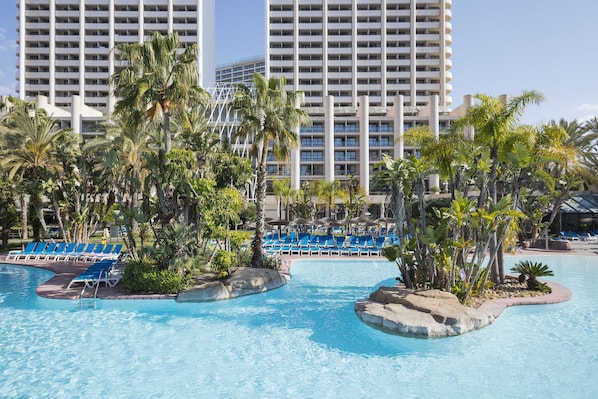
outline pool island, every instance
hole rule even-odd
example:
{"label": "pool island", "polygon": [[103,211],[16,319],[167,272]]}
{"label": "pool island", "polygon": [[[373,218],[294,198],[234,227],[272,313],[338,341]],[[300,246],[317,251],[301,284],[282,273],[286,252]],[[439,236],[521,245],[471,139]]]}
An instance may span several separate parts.
{"label": "pool island", "polygon": [[460,335],[488,326],[499,316],[506,307],[518,305],[544,304],[564,302],[570,300],[572,296],[571,291],[565,287],[553,282],[545,282],[552,289],[551,293],[539,296],[510,297],[487,300],[478,308],[462,305],[454,294],[434,289],[417,290],[407,289],[403,286],[387,287],[381,287],[370,295],[368,299],[355,302],[354,309],[357,316],[365,323],[384,332],[408,337],[425,338],[439,338]]}

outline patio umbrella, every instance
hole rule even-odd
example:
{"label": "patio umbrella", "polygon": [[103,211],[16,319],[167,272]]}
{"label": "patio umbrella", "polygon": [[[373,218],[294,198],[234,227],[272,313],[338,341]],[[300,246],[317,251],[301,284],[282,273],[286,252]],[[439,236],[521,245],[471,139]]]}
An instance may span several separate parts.
{"label": "patio umbrella", "polygon": [[277,226],[278,228],[278,237],[280,238],[282,235],[282,226],[287,226],[289,223],[289,221],[282,219],[277,219],[279,220],[274,220],[266,222],[271,226]]}
{"label": "patio umbrella", "polygon": [[326,218],[321,218],[316,220],[315,223],[316,225],[321,226],[327,226],[330,222],[333,219],[328,218],[324,217]]}
{"label": "patio umbrella", "polygon": [[268,221],[267,223],[272,226],[285,226],[289,224],[289,221],[281,219],[277,220]]}
{"label": "patio umbrella", "polygon": [[300,226],[311,225],[312,223],[313,222],[302,218],[297,218],[290,222],[291,225]]}

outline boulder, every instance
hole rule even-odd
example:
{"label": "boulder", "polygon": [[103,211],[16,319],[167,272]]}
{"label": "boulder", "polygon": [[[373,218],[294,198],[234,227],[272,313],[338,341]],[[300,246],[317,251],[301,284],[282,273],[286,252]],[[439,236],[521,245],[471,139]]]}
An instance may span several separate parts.
{"label": "boulder", "polygon": [[222,282],[218,280],[212,281],[206,281],[196,286],[181,292],[177,297],[177,302],[202,302],[229,299],[241,296],[259,293],[277,288],[287,283],[286,277],[277,271],[271,269],[245,268],[239,268],[233,272],[231,276],[226,280]]}
{"label": "boulder", "polygon": [[210,282],[206,282],[183,291],[179,293],[176,299],[179,302],[203,302],[227,299],[229,298],[229,291],[221,281],[212,281]]}
{"label": "boulder", "polygon": [[367,324],[386,332],[406,336],[428,338],[442,337],[460,335],[486,326],[494,322],[494,316],[490,313],[462,305],[453,294],[438,290],[422,290],[414,291],[399,287],[381,287],[366,300],[355,302],[355,311],[359,318]]}

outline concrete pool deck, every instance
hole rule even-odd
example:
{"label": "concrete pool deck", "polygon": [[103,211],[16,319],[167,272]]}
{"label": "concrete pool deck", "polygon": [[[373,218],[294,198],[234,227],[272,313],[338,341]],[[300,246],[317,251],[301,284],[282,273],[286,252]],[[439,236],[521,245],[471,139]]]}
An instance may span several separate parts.
{"label": "concrete pool deck", "polygon": [[[25,261],[6,261],[6,254],[1,254],[0,263],[21,265],[46,269],[57,274],[36,289],[37,294],[45,298],[58,299],[79,299],[83,289],[82,283],[66,289],[71,280],[89,267],[91,263],[81,262],[69,262]],[[565,287],[552,282],[546,282],[553,289],[551,294],[533,297],[519,297],[495,299],[486,301],[480,308],[491,312],[497,317],[509,306],[540,304],[549,304],[567,301],[572,297],[571,291]],[[515,255],[528,255],[533,256],[538,255],[565,256],[574,254],[581,255],[598,255],[598,243],[572,242],[572,251],[548,251],[536,249],[522,250]],[[121,284],[114,287],[100,286],[96,296],[101,299],[174,299],[177,295],[143,294],[130,295],[125,292]],[[285,256],[282,273],[290,274],[290,266],[293,260],[306,259],[310,256]],[[356,260],[363,259],[374,260],[383,258],[370,257],[326,256],[325,259],[337,259]],[[84,294],[93,296],[94,289],[87,288]]]}

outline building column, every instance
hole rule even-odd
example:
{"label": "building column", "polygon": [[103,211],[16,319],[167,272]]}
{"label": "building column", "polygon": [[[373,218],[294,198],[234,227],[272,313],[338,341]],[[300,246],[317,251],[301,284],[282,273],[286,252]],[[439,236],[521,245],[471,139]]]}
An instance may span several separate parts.
{"label": "building column", "polygon": [[365,196],[369,195],[370,174],[369,171],[369,96],[365,95],[359,98],[360,107],[359,112],[359,121],[360,129],[359,146],[360,150],[359,159],[360,170],[359,171],[360,185],[364,190]]}
{"label": "building column", "polygon": [[[292,190],[299,190],[300,186],[300,162],[301,140],[301,125],[297,124],[296,126],[293,126],[293,130],[297,135],[299,140],[295,147],[291,148],[290,155],[290,182]],[[295,99],[295,108],[300,109],[300,100],[297,96]]]}
{"label": "building column", "polygon": [[85,42],[86,44],[85,35],[85,0],[80,0],[79,5],[79,42],[80,40],[79,49],[79,96],[84,99],[85,97],[85,48],[86,50]]}
{"label": "building column", "polygon": [[[167,33],[172,35],[173,31],[173,0],[168,0],[167,7]],[[198,20],[198,26],[202,27],[201,26],[200,22]],[[201,43],[201,42],[202,41],[198,42]]]}
{"label": "building column", "polygon": [[334,118],[334,96],[326,96],[324,99],[324,159],[324,173],[325,181],[330,182],[334,181]]}
{"label": "building column", "polygon": [[[471,95],[465,95],[463,98],[464,113],[465,115],[468,111],[474,104],[473,96]],[[466,140],[473,140],[475,135],[474,127],[470,126],[465,126],[464,129],[463,133],[465,141]]]}
{"label": "building column", "polygon": [[82,106],[83,100],[82,102],[82,97],[75,95],[71,96],[71,124],[72,132],[77,135],[81,135],[81,122]]}
{"label": "building column", "polygon": [[[430,98],[430,105],[429,126],[434,135],[435,140],[438,141],[439,139],[439,95],[432,95]],[[439,175],[437,174],[433,174],[428,177],[429,185],[429,189],[431,193],[436,194],[440,191],[434,192],[432,190],[432,188],[440,188]]]}
{"label": "building column", "polygon": [[138,43],[143,45],[144,41],[144,0],[139,0],[138,5]]}
{"label": "building column", "polygon": [[394,97],[394,116],[393,120],[394,126],[394,159],[404,159],[404,95],[398,95]]}
{"label": "building column", "polygon": [[55,68],[56,60],[56,9],[55,0],[51,0],[49,6],[50,15],[49,22],[49,94],[49,102],[51,105],[55,105],[56,93],[56,66]]}
{"label": "building column", "polygon": [[[108,56],[109,61],[108,70],[109,76],[112,76],[115,72],[115,62],[114,51],[111,50],[115,47],[115,9],[114,0],[109,0],[109,49],[112,51],[109,51]],[[107,108],[109,119],[114,110],[116,99],[114,95],[113,88],[114,87],[110,87],[108,95],[107,104]]]}
{"label": "building column", "polygon": [[25,88],[25,64],[26,54],[25,50],[27,46],[26,45],[26,4],[25,0],[20,0],[19,7],[19,73],[19,99],[25,100],[26,91]]}

